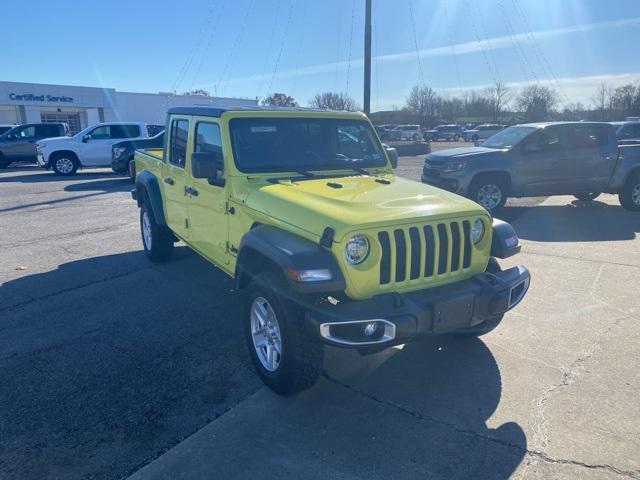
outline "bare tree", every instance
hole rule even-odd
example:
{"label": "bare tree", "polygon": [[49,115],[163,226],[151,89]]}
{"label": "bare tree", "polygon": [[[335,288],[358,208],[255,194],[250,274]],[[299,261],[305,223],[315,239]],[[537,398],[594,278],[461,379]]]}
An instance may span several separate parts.
{"label": "bare tree", "polygon": [[593,95],[591,99],[594,104],[595,108],[599,113],[599,120],[604,121],[610,120],[611,116],[612,88],[610,85],[602,81]]}
{"label": "bare tree", "polygon": [[552,114],[558,102],[558,96],[556,92],[550,88],[538,85],[532,85],[522,90],[516,99],[516,106],[517,110],[523,113],[525,122],[535,122],[549,120],[550,115]]}
{"label": "bare tree", "polygon": [[284,93],[274,93],[263,99],[261,103],[268,106],[289,107],[297,107],[298,105],[294,98]]}
{"label": "bare tree", "polygon": [[341,93],[331,92],[323,92],[315,95],[309,102],[310,106],[321,109],[356,111],[360,109],[360,107],[355,100],[346,93],[340,92]]}
{"label": "bare tree", "polygon": [[405,109],[420,116],[425,126],[431,126],[438,114],[442,103],[441,99],[432,87],[424,86],[419,86],[415,85],[412,89],[407,97]]}
{"label": "bare tree", "polygon": [[497,124],[500,120],[501,115],[512,98],[512,94],[508,88],[501,81],[497,81],[494,85],[486,89],[486,97],[488,98],[491,108],[493,121]]}
{"label": "bare tree", "polygon": [[615,89],[612,96],[612,105],[621,118],[632,115],[634,112],[634,105],[637,94],[637,87],[631,84],[626,84]]}

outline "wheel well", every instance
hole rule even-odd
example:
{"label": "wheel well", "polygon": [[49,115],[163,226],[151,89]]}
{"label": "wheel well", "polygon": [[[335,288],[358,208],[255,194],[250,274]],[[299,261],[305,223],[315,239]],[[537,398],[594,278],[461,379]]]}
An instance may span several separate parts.
{"label": "wheel well", "polygon": [[263,271],[270,270],[280,273],[281,270],[279,265],[256,250],[250,247],[245,247],[240,252],[237,260],[235,277],[236,283],[236,289],[241,289],[247,287],[252,277]]}
{"label": "wheel well", "polygon": [[80,164],[79,158],[75,152],[68,150],[59,150],[61,151],[56,151],[50,154],[50,160],[54,160],[58,158],[63,155],[68,155],[68,156],[73,158],[74,159]]}
{"label": "wheel well", "polygon": [[626,185],[627,182],[635,177],[640,176],[640,166],[636,166],[638,167],[634,167],[628,174],[625,179],[624,184]]}
{"label": "wheel well", "polygon": [[509,191],[511,186],[511,178],[508,172],[501,171],[491,171],[489,172],[483,172],[475,175],[472,180],[471,185],[477,184],[480,181],[489,178],[493,180],[498,179],[503,182],[507,191]]}

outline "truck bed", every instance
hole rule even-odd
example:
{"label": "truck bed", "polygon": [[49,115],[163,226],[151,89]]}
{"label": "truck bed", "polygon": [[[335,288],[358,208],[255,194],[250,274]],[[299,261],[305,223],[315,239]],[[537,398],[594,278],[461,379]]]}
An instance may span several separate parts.
{"label": "truck bed", "polygon": [[154,159],[161,160],[163,159],[163,148],[149,148],[147,149],[140,149],[136,150],[136,153],[149,156],[149,157],[153,157]]}

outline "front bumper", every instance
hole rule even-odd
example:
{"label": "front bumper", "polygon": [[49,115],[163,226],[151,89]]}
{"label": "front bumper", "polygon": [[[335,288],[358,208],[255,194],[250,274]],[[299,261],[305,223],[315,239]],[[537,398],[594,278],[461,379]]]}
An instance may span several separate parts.
{"label": "front bumper", "polygon": [[324,342],[332,345],[355,348],[376,345],[384,347],[404,343],[423,336],[444,334],[474,327],[491,318],[502,314],[514,308],[525,296],[529,286],[530,273],[524,266],[516,266],[494,274],[486,272],[460,282],[408,293],[392,293],[379,295],[368,300],[343,302],[333,305],[307,307],[306,318]]}
{"label": "front bumper", "polygon": [[48,164],[50,163],[46,161],[42,152],[38,152],[36,158],[37,164],[41,167],[43,168],[47,168],[51,165]]}

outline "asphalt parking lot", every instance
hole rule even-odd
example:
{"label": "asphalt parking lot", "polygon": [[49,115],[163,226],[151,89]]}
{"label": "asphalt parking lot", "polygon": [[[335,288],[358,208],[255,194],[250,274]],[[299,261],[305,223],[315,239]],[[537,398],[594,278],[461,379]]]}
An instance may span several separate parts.
{"label": "asphalt parking lot", "polygon": [[[589,204],[563,197],[513,200],[499,216],[512,221],[523,242],[523,253],[506,263],[525,263],[533,273],[530,294],[497,330],[479,340],[432,339],[364,358],[345,350],[328,349],[325,375],[316,387],[293,398],[277,397],[264,388],[253,371],[240,328],[242,295],[232,290],[232,281],[182,245],[172,262],[158,266],[149,264],[141,251],[137,209],[130,197],[130,181],[105,170],[87,170],[68,180],[29,166],[0,170],[0,471],[0,478],[165,478],[411,478],[640,478],[640,225],[640,215],[624,211],[614,196],[604,195]],[[398,173],[419,179],[422,157],[401,157]]]}

